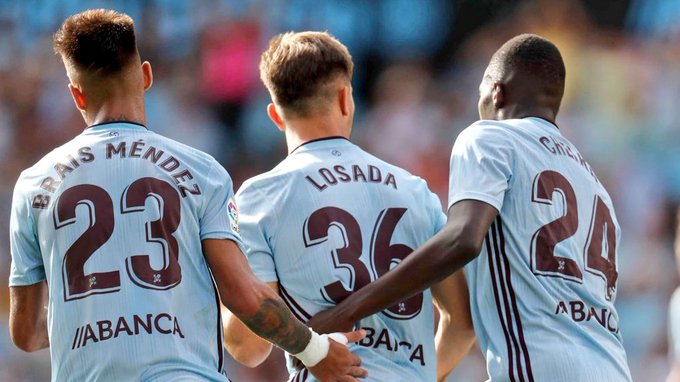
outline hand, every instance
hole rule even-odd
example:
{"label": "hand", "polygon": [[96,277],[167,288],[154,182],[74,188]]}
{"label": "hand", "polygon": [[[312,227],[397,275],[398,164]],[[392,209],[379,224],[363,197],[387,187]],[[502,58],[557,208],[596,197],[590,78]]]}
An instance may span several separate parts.
{"label": "hand", "polygon": [[318,313],[305,323],[319,334],[326,334],[336,332],[348,332],[352,330],[355,323],[349,319],[343,317],[337,306]]}
{"label": "hand", "polygon": [[[360,367],[361,363],[361,359],[357,356],[351,353],[346,345],[335,341],[329,338],[330,347],[327,356],[321,361],[313,367],[309,367],[309,371],[321,382],[358,382],[357,377],[362,378],[368,375],[367,371]],[[367,333],[363,330],[353,331],[354,332],[343,333],[348,342],[357,342],[364,338]]]}

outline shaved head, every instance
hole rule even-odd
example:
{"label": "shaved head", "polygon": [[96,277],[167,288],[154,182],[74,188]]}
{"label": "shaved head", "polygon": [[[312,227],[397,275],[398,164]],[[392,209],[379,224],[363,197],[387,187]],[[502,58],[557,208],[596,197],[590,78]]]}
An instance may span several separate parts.
{"label": "shaved head", "polygon": [[[564,91],[566,71],[563,59],[557,47],[550,41],[537,35],[529,34],[523,34],[510,39],[497,50],[492,57],[485,73],[481,88],[487,85],[501,85],[503,89],[502,102],[496,106],[500,108],[507,106],[517,105],[524,109],[546,108],[552,110],[552,120],[556,115],[559,108]],[[487,108],[484,112],[487,117],[493,110]],[[483,111],[482,107],[480,99],[480,115]],[[487,118],[482,119],[497,119],[495,118]]]}

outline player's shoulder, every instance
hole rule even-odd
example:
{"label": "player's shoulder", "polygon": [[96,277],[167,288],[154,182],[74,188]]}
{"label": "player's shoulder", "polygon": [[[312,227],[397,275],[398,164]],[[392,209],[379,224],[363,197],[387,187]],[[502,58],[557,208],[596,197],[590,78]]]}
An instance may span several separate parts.
{"label": "player's shoulder", "polygon": [[173,150],[173,152],[177,154],[209,167],[217,163],[216,159],[212,155],[193,147],[173,139],[157,133],[152,132],[154,137],[165,145]]}
{"label": "player's shoulder", "polygon": [[291,166],[290,158],[286,158],[271,170],[265,172],[252,177],[244,181],[236,193],[236,198],[240,200],[245,199],[249,201],[253,201],[262,197],[273,198],[279,193],[286,190],[285,184],[290,183],[295,176],[296,170],[299,170],[301,166]]}
{"label": "player's shoulder", "polygon": [[469,139],[482,138],[491,139],[495,138],[500,139],[506,138],[510,136],[512,130],[517,128],[516,120],[506,120],[502,121],[488,120],[480,120],[471,124],[460,133],[459,138],[463,137]]}
{"label": "player's shoulder", "polygon": [[20,185],[24,188],[30,188],[31,185],[37,185],[38,182],[51,173],[54,172],[54,165],[63,160],[73,153],[73,147],[77,147],[76,137],[69,141],[61,145],[54,148],[32,165],[21,172],[17,180],[17,186]]}
{"label": "player's shoulder", "polygon": [[203,151],[173,139],[157,133],[153,133],[154,139],[169,151],[183,164],[191,169],[192,175],[204,179],[200,181],[206,181],[210,182],[214,177],[225,178],[231,183],[231,177],[225,168],[211,155]]}

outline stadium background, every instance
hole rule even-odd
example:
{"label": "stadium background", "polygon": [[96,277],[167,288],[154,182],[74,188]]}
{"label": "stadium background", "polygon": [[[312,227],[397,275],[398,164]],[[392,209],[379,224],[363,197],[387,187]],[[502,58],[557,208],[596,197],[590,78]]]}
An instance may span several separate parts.
{"label": "stadium background", "polygon": [[[567,64],[567,89],[558,123],[564,134],[578,146],[612,195],[624,236],[620,246],[618,307],[624,339],[635,381],[662,381],[668,370],[667,302],[678,281],[673,251],[674,212],[680,197],[680,61],[680,0],[577,1],[427,0],[331,1],[309,0],[94,1],[0,0],[0,247],[0,381],[45,381],[49,375],[49,352],[26,355],[14,348],[8,337],[8,278],[10,259],[7,233],[12,189],[20,171],[85,128],[67,92],[67,79],[59,59],[52,53],[51,36],[66,16],[88,8],[104,7],[126,12],[136,19],[141,56],[152,63],[156,81],[147,96],[148,128],[211,153],[230,171],[237,187],[247,178],[270,168],[285,156],[284,140],[264,114],[268,96],[258,77],[258,57],[271,35],[286,30],[328,30],[348,46],[355,62],[354,82],[357,111],[353,139],[369,151],[428,180],[430,187],[446,201],[449,151],[457,134],[477,118],[478,83],[491,54],[509,37],[522,32],[536,32],[558,43]],[[281,355],[275,352],[266,365],[252,371],[228,364],[233,381],[284,381]],[[485,376],[480,351],[474,348],[455,376],[458,381],[479,381]]]}

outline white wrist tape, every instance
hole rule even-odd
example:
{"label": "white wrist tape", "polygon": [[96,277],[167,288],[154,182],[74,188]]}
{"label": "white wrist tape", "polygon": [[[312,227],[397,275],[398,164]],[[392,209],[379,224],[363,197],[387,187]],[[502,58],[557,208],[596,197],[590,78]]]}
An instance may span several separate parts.
{"label": "white wrist tape", "polygon": [[328,354],[330,345],[329,338],[343,345],[347,345],[348,341],[344,335],[340,333],[335,333],[320,335],[310,329],[312,336],[305,349],[301,352],[293,355],[297,358],[307,367],[313,367],[325,358]]}
{"label": "white wrist tape", "polygon": [[327,356],[330,345],[329,340],[326,336],[322,336],[310,329],[311,334],[311,338],[305,349],[301,352],[293,355],[297,358],[307,367],[313,367]]}

